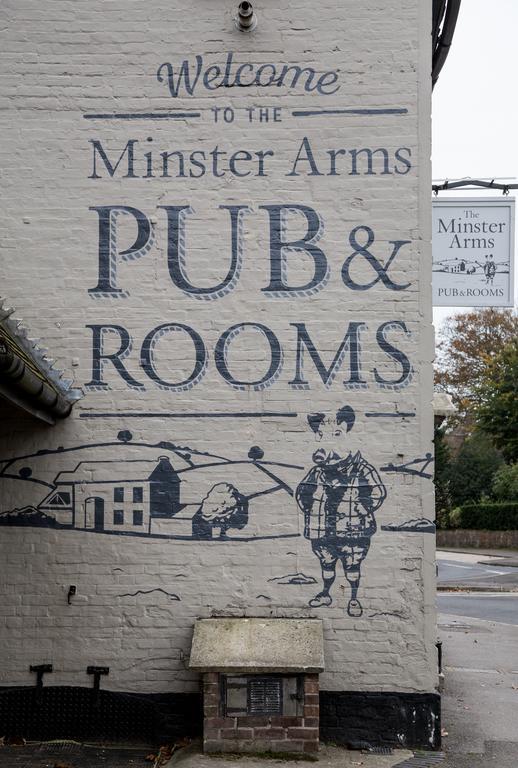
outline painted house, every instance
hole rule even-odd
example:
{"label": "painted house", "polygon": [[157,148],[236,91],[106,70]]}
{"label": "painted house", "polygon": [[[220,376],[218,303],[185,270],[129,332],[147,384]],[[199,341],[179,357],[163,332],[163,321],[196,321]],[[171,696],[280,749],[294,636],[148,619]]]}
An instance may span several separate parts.
{"label": "painted house", "polygon": [[74,470],[60,472],[55,479],[55,489],[39,504],[38,509],[54,518],[61,524],[76,528],[125,533],[150,532],[151,518],[171,518],[180,511],[180,480],[168,457],[162,456],[156,461],[138,460],[126,462],[112,461],[81,461]]}

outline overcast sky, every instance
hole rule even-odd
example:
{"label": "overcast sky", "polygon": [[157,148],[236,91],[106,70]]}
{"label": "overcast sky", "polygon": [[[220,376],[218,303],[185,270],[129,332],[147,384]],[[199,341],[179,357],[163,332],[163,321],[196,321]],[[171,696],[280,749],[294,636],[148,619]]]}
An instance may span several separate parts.
{"label": "overcast sky", "polygon": [[[443,179],[512,177],[508,181],[516,184],[518,175],[518,97],[516,55],[518,44],[518,0],[463,0],[451,49],[434,90],[432,105],[432,179]],[[445,317],[459,310],[441,307],[434,310],[434,321],[437,331]],[[498,198],[502,193],[464,191],[458,197],[475,195]],[[515,303],[518,292],[516,285],[518,270],[515,269]],[[518,198],[518,189],[510,194]],[[450,197],[453,193],[441,193]]]}

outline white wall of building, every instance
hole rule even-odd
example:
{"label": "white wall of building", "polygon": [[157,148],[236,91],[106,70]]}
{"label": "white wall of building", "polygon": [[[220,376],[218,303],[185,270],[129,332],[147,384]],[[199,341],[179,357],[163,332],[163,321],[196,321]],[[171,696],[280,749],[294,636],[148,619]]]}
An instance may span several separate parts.
{"label": "white wall of building", "polygon": [[[258,26],[250,35],[235,29],[235,3],[228,0],[104,2],[97,0],[4,3],[1,45],[2,278],[0,290],[86,394],[68,419],[49,429],[9,412],[3,420],[0,457],[0,510],[14,523],[20,510],[36,509],[60,472],[73,471],[81,461],[127,462],[130,483],[132,462],[167,455],[179,475],[184,517],[181,524],[157,521],[157,537],[9,525],[0,528],[0,556],[5,567],[0,605],[3,686],[31,684],[30,664],[53,662],[52,684],[88,684],[87,664],[110,665],[107,689],[150,692],[196,690],[199,678],[187,668],[193,622],[198,616],[313,616],[324,619],[326,666],[320,687],[327,690],[432,691],[435,685],[434,538],[420,519],[433,520],[431,374],[433,352],[430,279],[430,3],[425,1],[257,2]],[[329,606],[308,605],[322,586],[321,564],[304,532],[304,516],[294,497],[297,486],[316,464],[313,453],[324,444],[343,457],[358,451],[380,476],[388,496],[375,514],[378,529],[361,564],[360,617],[346,613],[351,590],[339,558]],[[226,539],[193,539],[190,515],[218,483],[230,486],[248,500],[248,523],[227,530]],[[193,67],[202,56],[201,71],[218,64],[189,96],[183,86],[175,97],[156,71],[177,73],[184,59]],[[294,85],[229,86],[241,64],[243,84],[263,64],[262,83],[278,76],[285,64],[305,69]],[[310,253],[284,248],[285,269],[270,251],[272,243],[309,240],[308,224],[316,225]],[[161,177],[162,153],[183,152],[186,176]],[[110,205],[141,211],[141,250],[131,253],[138,231],[134,212],[111,216],[104,240],[100,227]],[[174,248],[174,212],[162,206],[191,206],[177,255]],[[228,283],[232,215],[236,217],[240,268]],[[306,417],[322,412],[332,433],[319,443]],[[328,423],[345,404],[355,412],[353,429]],[[100,149],[114,166],[130,141],[134,152],[133,176],[128,171],[128,150],[110,177]],[[321,373],[303,343],[303,326],[321,360]],[[227,85],[211,89],[224,75],[228,51],[234,54]],[[283,206],[284,230],[274,230],[276,211],[260,206]],[[242,333],[230,336],[223,355],[224,332],[243,322]],[[104,355],[121,355],[96,366],[96,340]],[[331,365],[349,330],[349,348]],[[221,285],[208,297],[190,289]],[[67,605],[68,585],[77,584],[77,596]],[[198,341],[199,370],[195,371],[194,339]],[[242,206],[240,216],[220,206]],[[177,115],[143,119],[142,113]]]}

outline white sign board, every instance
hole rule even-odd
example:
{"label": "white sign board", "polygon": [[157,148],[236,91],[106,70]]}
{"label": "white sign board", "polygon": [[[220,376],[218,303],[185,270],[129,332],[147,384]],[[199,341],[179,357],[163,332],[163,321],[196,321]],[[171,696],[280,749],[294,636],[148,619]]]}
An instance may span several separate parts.
{"label": "white sign board", "polygon": [[434,199],[432,209],[433,306],[507,307],[513,305],[514,210],[515,198],[497,199],[493,198]]}

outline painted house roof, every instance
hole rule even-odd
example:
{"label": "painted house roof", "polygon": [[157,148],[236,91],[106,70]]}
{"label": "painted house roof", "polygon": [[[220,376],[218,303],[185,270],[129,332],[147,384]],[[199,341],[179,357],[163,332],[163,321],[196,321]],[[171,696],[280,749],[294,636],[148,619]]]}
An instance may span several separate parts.
{"label": "painted house roof", "polygon": [[101,461],[90,461],[80,462],[74,470],[60,472],[55,479],[55,484],[89,483],[142,483],[151,480],[159,480],[165,476],[169,482],[174,481],[179,482],[178,476],[168,457],[157,457],[157,460]]}

